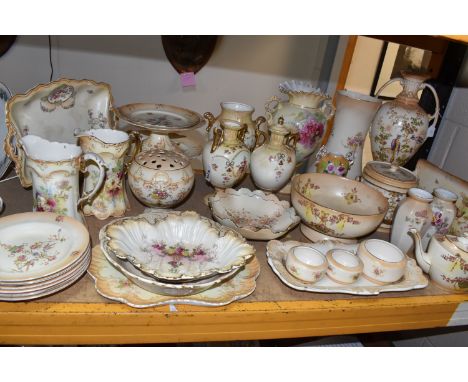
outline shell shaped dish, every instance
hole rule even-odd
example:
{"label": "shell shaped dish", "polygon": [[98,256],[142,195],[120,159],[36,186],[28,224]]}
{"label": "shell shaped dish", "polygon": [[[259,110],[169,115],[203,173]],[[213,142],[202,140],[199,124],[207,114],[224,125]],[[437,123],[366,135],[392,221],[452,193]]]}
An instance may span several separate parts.
{"label": "shell shaped dish", "polygon": [[363,183],[334,175],[315,173],[307,173],[294,176],[292,182],[291,199],[294,207],[304,223],[318,232],[338,238],[349,239],[365,236],[375,230],[382,221],[388,208],[388,201],[380,192]]}
{"label": "shell shaped dish", "polygon": [[188,211],[178,214],[170,213],[164,218],[151,223],[142,217],[120,219],[109,224],[102,229],[100,233],[101,246],[105,252],[112,253],[119,258],[130,262],[141,271],[159,280],[174,282],[194,281],[220,274],[228,273],[245,265],[246,261],[255,255],[255,250],[251,245],[247,244],[244,238],[230,230],[220,229],[215,222],[203,217],[192,211]]}
{"label": "shell shaped dish", "polygon": [[296,226],[300,221],[293,207],[286,201],[280,201],[274,194],[265,194],[263,191],[257,190],[252,191],[246,188],[242,188],[238,190],[230,189],[218,190],[212,195],[208,199],[209,204],[212,214],[216,221],[226,226],[234,229],[248,239],[255,240],[269,240],[280,237],[288,232]]}

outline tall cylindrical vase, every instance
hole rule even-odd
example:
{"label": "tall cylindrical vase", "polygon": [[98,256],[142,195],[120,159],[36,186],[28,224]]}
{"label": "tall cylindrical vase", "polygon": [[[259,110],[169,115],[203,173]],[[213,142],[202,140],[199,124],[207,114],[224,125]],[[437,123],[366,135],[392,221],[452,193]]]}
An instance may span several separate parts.
{"label": "tall cylindrical vase", "polygon": [[[321,149],[322,154],[326,152],[342,156],[350,161],[350,165],[346,177],[353,179],[361,175],[362,161],[362,156],[364,141],[372,120],[382,101],[377,98],[354,92],[343,90],[337,91],[336,102],[336,110],[334,123],[332,131],[328,141],[325,146]],[[311,166],[310,171],[316,172],[314,168],[316,166]]]}

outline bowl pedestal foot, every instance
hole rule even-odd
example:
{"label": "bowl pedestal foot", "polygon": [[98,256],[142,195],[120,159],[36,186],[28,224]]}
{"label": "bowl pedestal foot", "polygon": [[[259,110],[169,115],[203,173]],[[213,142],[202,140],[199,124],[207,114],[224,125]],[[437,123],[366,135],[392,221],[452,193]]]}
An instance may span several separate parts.
{"label": "bowl pedestal foot", "polygon": [[339,238],[327,235],[317,231],[313,229],[302,223],[301,222],[300,228],[302,233],[311,241],[315,243],[316,242],[324,241],[328,240],[342,242],[340,243],[351,244],[356,243],[359,241],[356,239],[349,239]]}

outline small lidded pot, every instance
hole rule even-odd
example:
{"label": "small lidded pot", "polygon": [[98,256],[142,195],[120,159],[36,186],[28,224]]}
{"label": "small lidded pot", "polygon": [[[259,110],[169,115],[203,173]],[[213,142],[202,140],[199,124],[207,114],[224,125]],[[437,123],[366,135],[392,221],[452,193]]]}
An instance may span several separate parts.
{"label": "small lidded pot", "polygon": [[[251,156],[251,175],[256,186],[263,190],[268,191],[275,192],[281,189],[287,184],[294,172],[296,164],[296,160],[295,145],[298,138],[297,134],[291,134],[290,131],[283,126],[284,118],[280,117],[277,125],[270,126],[270,138],[268,144],[266,133],[260,130],[256,131],[258,147],[256,147]],[[263,141],[258,144],[258,137],[263,136]]]}
{"label": "small lidded pot", "polygon": [[378,161],[369,161],[364,167],[361,181],[379,191],[387,198],[389,205],[388,209],[380,228],[386,230],[390,230],[393,220],[395,210],[399,203],[406,198],[407,193],[410,188],[417,187],[418,179],[412,172],[402,167],[390,163]]}
{"label": "small lidded pot", "polygon": [[317,250],[307,246],[295,246],[288,251],[285,262],[286,268],[293,276],[305,282],[314,283],[320,280],[324,276],[327,269],[327,261],[324,255]]}
{"label": "small lidded pot", "polygon": [[327,252],[326,256],[328,263],[328,267],[326,273],[331,280],[340,284],[351,284],[357,281],[363,270],[363,264],[359,257],[347,250],[336,248],[337,249],[332,249]]}
{"label": "small lidded pot", "polygon": [[186,157],[174,152],[158,149],[152,149],[141,152],[137,155],[131,165],[128,174],[129,185],[133,193],[138,200],[144,204],[151,207],[157,207],[168,208],[178,204],[184,200],[192,189],[194,182],[194,175],[190,162]]}
{"label": "small lidded pot", "polygon": [[358,248],[357,253],[363,264],[363,277],[376,284],[383,285],[399,281],[403,276],[405,272],[407,262],[407,258],[398,247],[386,241],[377,239],[370,239],[361,242]]}

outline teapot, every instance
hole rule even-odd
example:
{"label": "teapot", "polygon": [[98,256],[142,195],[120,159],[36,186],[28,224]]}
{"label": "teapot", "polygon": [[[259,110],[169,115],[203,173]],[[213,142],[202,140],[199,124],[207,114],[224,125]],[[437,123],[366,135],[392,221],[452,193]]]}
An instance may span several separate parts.
{"label": "teapot", "polygon": [[428,273],[433,281],[444,289],[449,289],[464,292],[468,291],[468,234],[464,232],[464,235],[460,237],[449,235],[434,234],[429,243],[428,251],[424,253],[421,237],[419,233],[416,229],[412,228],[407,232],[412,235],[415,243],[415,253],[418,264],[426,273]]}

